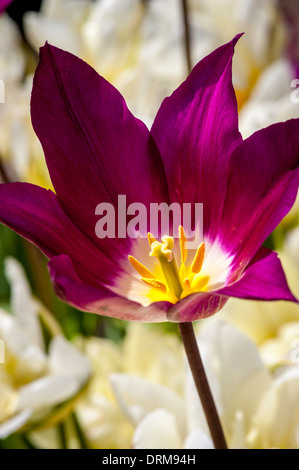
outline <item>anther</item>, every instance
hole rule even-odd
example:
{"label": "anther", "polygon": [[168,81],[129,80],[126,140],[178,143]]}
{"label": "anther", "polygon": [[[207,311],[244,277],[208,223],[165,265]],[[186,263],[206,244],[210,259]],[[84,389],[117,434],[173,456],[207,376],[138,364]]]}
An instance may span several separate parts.
{"label": "anther", "polygon": [[141,277],[146,278],[155,279],[155,275],[145,266],[132,256],[128,256],[129,261],[135,270],[139,273]]}
{"label": "anther", "polygon": [[187,239],[183,228],[182,226],[179,226],[179,240],[180,244],[181,262],[182,264],[186,262],[187,256],[187,252],[186,243]]}
{"label": "anther", "polygon": [[199,246],[195,255],[192,263],[191,268],[192,273],[196,274],[200,272],[201,271],[204,259],[205,251],[205,244],[203,241]]}
{"label": "anther", "polygon": [[148,285],[156,289],[157,289],[162,292],[165,293],[167,292],[167,287],[164,283],[160,281],[155,279],[151,279],[143,277],[140,279]]}

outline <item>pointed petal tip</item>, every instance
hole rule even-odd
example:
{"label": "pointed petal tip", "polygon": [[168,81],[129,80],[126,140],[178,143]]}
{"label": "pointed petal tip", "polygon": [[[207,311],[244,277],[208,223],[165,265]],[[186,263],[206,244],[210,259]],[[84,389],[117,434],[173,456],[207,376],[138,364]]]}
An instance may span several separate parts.
{"label": "pointed petal tip", "polygon": [[52,44],[49,44],[48,40],[46,40],[43,46],[40,47],[39,50],[40,55],[45,51],[49,49],[50,49],[51,45]]}
{"label": "pointed petal tip", "polygon": [[236,44],[243,35],[245,35],[245,32],[241,32],[241,33],[236,34],[232,41],[234,46],[236,45]]}
{"label": "pointed petal tip", "polygon": [[226,44],[226,46],[227,46],[231,45],[232,47],[232,55],[233,55],[235,51],[235,47],[239,41],[241,37],[246,33],[243,32],[241,33],[239,33],[235,35],[233,39]]}

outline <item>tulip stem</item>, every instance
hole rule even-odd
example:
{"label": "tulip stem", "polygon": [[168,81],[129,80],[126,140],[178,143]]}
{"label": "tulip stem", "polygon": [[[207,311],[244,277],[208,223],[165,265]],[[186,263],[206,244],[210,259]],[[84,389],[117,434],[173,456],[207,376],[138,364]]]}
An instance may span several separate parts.
{"label": "tulip stem", "polygon": [[58,425],[58,432],[60,444],[62,449],[67,449],[67,438],[65,422],[64,424],[63,422]]}
{"label": "tulip stem", "polygon": [[7,174],[5,167],[1,158],[1,155],[0,158],[0,178],[2,181],[2,182],[6,184],[10,182],[10,180]]}
{"label": "tulip stem", "polygon": [[188,12],[188,0],[182,0],[183,21],[184,23],[184,34],[185,52],[187,64],[188,71],[188,75],[191,72],[192,68],[191,52],[190,35],[189,15]]}
{"label": "tulip stem", "polygon": [[210,388],[196,340],[192,323],[184,323],[179,324],[180,332],[189,364],[197,390],[205,415],[208,424],[212,439],[214,443],[215,449],[227,449],[227,445],[221,424],[215,404]]}
{"label": "tulip stem", "polygon": [[81,449],[88,449],[88,444],[86,438],[79,421],[75,412],[72,412],[71,417],[73,422],[80,446]]}

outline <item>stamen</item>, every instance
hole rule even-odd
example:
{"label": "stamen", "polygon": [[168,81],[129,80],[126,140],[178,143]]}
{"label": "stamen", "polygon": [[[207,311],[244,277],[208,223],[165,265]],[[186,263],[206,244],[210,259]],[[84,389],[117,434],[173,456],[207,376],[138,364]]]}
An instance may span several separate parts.
{"label": "stamen", "polygon": [[167,286],[162,282],[158,280],[142,277],[141,280],[150,286],[161,291],[161,292],[166,293],[167,291]]}
{"label": "stamen", "polygon": [[129,261],[133,267],[140,275],[140,276],[144,278],[155,279],[155,275],[145,266],[132,256],[128,256]]}
{"label": "stamen", "polygon": [[148,236],[148,241],[151,248],[152,243],[157,241],[153,235],[149,232],[148,231],[147,238]]}
{"label": "stamen", "polygon": [[[199,245],[191,265],[186,265],[188,252],[187,247],[187,238],[183,226],[179,226],[178,230],[180,247],[181,262],[178,269],[173,251],[174,247],[174,238],[167,235],[163,236],[160,243],[150,232],[147,235],[150,251],[149,256],[157,258],[163,273],[156,276],[163,280],[161,282],[148,268],[132,256],[127,257],[131,264],[141,277],[143,282],[155,290],[159,291],[167,296],[167,300],[175,304],[178,300],[194,293],[207,291],[210,280],[210,277],[201,273],[202,268],[205,256],[205,243],[203,242]],[[154,302],[157,298],[165,299],[165,297],[161,297],[151,290],[147,294]]]}
{"label": "stamen", "polygon": [[186,244],[187,238],[186,238],[184,230],[182,226],[179,226],[179,237],[180,247],[181,259],[181,263],[185,263],[186,262],[188,250],[187,251]]}
{"label": "stamen", "polygon": [[192,263],[191,268],[192,273],[196,274],[200,272],[201,271],[204,259],[205,251],[205,244],[203,241],[199,246],[198,248],[195,256]]}

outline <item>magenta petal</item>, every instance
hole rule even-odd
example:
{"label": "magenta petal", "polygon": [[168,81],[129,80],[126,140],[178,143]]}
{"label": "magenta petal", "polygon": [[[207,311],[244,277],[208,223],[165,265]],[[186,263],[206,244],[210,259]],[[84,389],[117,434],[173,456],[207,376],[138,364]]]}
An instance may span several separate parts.
{"label": "magenta petal", "polygon": [[103,286],[99,288],[95,288],[84,284],[81,280],[76,272],[72,263],[68,256],[62,255],[52,259],[48,265],[52,281],[56,294],[63,300],[81,310],[106,316],[113,317],[129,321],[152,322],[162,322],[167,320],[166,311],[170,304],[166,302],[160,302],[154,303],[147,307],[143,307],[137,303],[116,295]]}
{"label": "magenta petal", "polygon": [[296,198],[299,182],[299,119],[273,125],[257,132],[240,144],[231,156],[228,182],[222,221],[219,231],[219,236],[223,245],[232,253],[236,253],[235,264],[243,269],[251,259],[265,240],[291,208]]}
{"label": "magenta petal", "polygon": [[202,60],[196,65],[187,79],[170,97],[164,100],[154,122],[151,132],[159,150],[164,164],[171,200],[183,203],[203,202],[204,218],[204,231],[216,237],[225,196],[229,159],[230,154],[242,140],[241,136],[238,130],[238,121],[237,104],[232,84],[232,59],[235,45],[239,37],[238,35],[233,41],[219,48]]}
{"label": "magenta petal", "polygon": [[12,2],[14,0],[0,0],[0,13],[3,13],[8,7]]}
{"label": "magenta petal", "polygon": [[[104,278],[107,283],[112,282],[120,271],[119,265],[112,263],[110,259],[96,247],[89,240],[68,218],[61,207],[57,198],[53,192],[28,183],[0,184],[0,221],[39,247],[44,254],[49,258],[62,254],[66,254],[70,256],[84,280],[92,285],[96,285]],[[105,271],[101,268],[105,264]]]}
{"label": "magenta petal", "polygon": [[44,254],[49,258],[58,254],[72,249],[72,224],[68,221],[53,192],[28,183],[0,184],[0,221],[39,247]]}
{"label": "magenta petal", "polygon": [[[127,195],[127,205],[133,202],[139,202],[147,205],[152,202],[168,201],[167,185],[165,183],[163,168],[158,152],[151,148],[148,129],[142,122],[134,117],[128,109],[122,96],[117,90],[83,61],[71,54],[48,44],[40,50],[40,61],[35,74],[31,104],[32,121],[34,129],[42,144],[50,174],[56,193],[64,209],[70,218],[94,243],[98,243],[95,232],[95,226],[98,219],[95,215],[95,209],[99,203],[106,202],[117,205],[118,195]],[[115,247],[111,248],[109,240],[100,240],[111,257],[117,254]],[[126,239],[120,239],[118,244],[126,244]]]}
{"label": "magenta petal", "polygon": [[280,261],[278,257],[277,253],[262,247],[252,261],[240,279],[234,283],[218,291],[218,294],[247,299],[266,300],[264,301],[278,300],[293,301],[299,303],[290,290]]}
{"label": "magenta petal", "polygon": [[186,297],[182,300],[175,304],[168,310],[167,317],[169,321],[176,322],[190,322],[206,318],[213,315],[223,308],[228,300],[228,298],[224,296],[212,293],[198,293]]}

